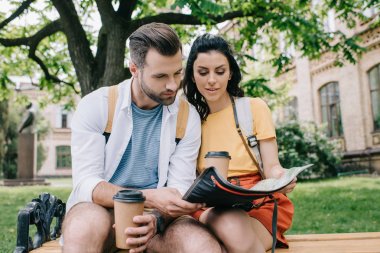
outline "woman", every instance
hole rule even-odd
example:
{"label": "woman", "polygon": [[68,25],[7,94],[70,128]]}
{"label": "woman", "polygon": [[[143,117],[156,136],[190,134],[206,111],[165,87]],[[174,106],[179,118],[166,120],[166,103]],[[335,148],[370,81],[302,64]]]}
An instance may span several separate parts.
{"label": "woman", "polygon": [[[232,101],[238,97],[243,97],[244,93],[239,86],[241,79],[240,69],[227,42],[219,36],[204,34],[196,39],[192,46],[187,63],[184,80],[184,91],[189,102],[195,106],[202,120],[202,141],[198,161],[198,170],[202,171],[204,167],[204,156],[209,151],[219,151],[224,150],[228,151],[232,158],[230,162],[228,173],[228,181],[246,188],[250,188],[260,180],[259,169],[251,158],[238,133],[235,124]],[[229,253],[238,252],[265,252],[272,247],[272,217],[274,205],[273,201],[266,201],[261,207],[247,212],[238,209],[218,210],[212,208],[196,212],[194,216],[211,229],[220,240]],[[281,176],[285,171],[279,163],[275,130],[272,120],[270,111],[264,101],[258,98],[251,98],[251,109],[254,121],[254,133],[259,141],[259,148],[263,162],[264,174],[266,178],[276,178]],[[294,181],[280,192],[273,195],[278,200],[277,247],[284,247],[288,246],[283,234],[290,227],[294,210],[291,202],[284,194],[292,191],[296,183]]]}

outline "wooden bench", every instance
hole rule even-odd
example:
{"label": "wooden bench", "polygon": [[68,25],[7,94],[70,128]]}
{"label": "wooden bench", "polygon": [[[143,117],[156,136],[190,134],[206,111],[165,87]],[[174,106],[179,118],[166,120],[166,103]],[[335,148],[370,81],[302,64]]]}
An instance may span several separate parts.
{"label": "wooden bench", "polygon": [[[43,193],[37,199],[33,199],[26,207],[19,212],[17,230],[17,246],[14,253],[24,253],[33,248],[37,248],[29,252],[38,253],[57,253],[61,252],[58,239],[54,239],[59,237],[61,232],[61,227],[65,212],[65,203],[48,193]],[[276,253],[369,253],[380,253],[380,232],[369,232],[367,233],[351,233],[329,234],[288,235],[287,237],[290,246],[289,249],[276,249]],[[34,224],[39,232],[32,243],[29,238],[29,226]],[[50,231],[50,226],[54,218],[56,219],[56,224],[52,231]]]}
{"label": "wooden bench", "polygon": [[[276,249],[276,253],[360,253],[376,253],[380,252],[380,232],[373,232],[371,233],[353,233],[331,234],[319,234],[297,235],[288,235],[287,238],[290,245],[289,249]],[[33,253],[61,253],[58,240],[54,240],[43,244],[43,247],[30,251]]]}

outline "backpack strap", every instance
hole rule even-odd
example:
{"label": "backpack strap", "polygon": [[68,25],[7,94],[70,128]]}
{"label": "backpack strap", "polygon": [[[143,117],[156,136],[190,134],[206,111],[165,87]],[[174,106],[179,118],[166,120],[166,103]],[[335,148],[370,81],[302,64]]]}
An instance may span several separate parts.
{"label": "backpack strap", "polygon": [[[189,112],[189,104],[185,98],[181,95],[179,103],[179,108],[177,116],[176,132],[176,136],[175,141],[177,145],[185,135],[187,124]],[[112,127],[116,104],[118,97],[118,85],[114,85],[109,87],[108,92],[108,115],[107,124],[103,134],[106,139],[106,143],[107,143],[112,130]]]}
{"label": "backpack strap", "polygon": [[254,122],[251,109],[251,103],[249,97],[236,98],[235,100],[231,95],[231,100],[233,108],[234,114],[235,124],[238,132],[248,153],[255,164],[258,168],[260,174],[263,179],[265,178],[264,172],[263,165],[259,149],[259,144],[255,135],[253,131],[253,124]]}
{"label": "backpack strap", "polygon": [[118,85],[112,85],[114,86],[110,86],[108,90],[108,115],[107,124],[103,134],[104,135],[106,139],[106,143],[107,143],[112,130],[112,127],[116,104],[118,97]]}
{"label": "backpack strap", "polygon": [[181,96],[179,100],[179,107],[177,117],[176,132],[176,136],[175,141],[177,145],[179,145],[178,144],[184,136],[186,131],[187,124],[189,112],[189,104],[186,99],[182,96]]}
{"label": "backpack strap", "polygon": [[[263,165],[259,149],[259,144],[255,135],[253,131],[253,122],[254,124],[251,108],[251,103],[249,97],[236,98],[235,100],[231,95],[231,100],[233,108],[234,113],[234,117],[237,130],[241,138],[248,153],[258,168],[262,179],[265,179]],[[277,230],[278,210],[278,206],[277,199],[273,195],[269,195],[274,202],[274,208],[272,216],[272,247],[271,252],[274,253],[276,248],[277,240],[276,236]],[[246,139],[242,136],[245,135]]]}

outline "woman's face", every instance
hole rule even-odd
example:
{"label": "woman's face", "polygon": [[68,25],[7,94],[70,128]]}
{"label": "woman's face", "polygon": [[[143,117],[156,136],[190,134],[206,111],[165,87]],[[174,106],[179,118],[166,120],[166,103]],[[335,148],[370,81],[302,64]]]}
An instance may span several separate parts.
{"label": "woman's face", "polygon": [[199,91],[206,100],[207,103],[217,102],[220,100],[225,99],[225,96],[228,96],[227,90],[227,85],[231,75],[230,70],[229,62],[225,55],[217,51],[213,50],[205,53],[199,53],[193,65],[194,81]]}

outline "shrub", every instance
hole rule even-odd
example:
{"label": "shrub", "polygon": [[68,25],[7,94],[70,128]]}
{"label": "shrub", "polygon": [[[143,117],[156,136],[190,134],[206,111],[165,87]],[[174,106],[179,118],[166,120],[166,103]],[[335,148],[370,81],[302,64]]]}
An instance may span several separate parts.
{"label": "shrub", "polygon": [[2,148],[4,152],[4,156],[0,162],[1,163],[2,173],[3,177],[7,179],[15,179],[17,175],[17,156],[18,158],[17,150],[18,134],[17,129],[18,129],[16,121],[14,115],[10,114],[9,117],[9,121],[7,122],[7,126],[4,130],[4,142]]}
{"label": "shrub", "polygon": [[[8,179],[12,179],[16,178],[17,172],[17,125],[16,123],[17,113],[10,113],[9,107],[10,105],[8,100],[4,100],[0,102],[0,149],[0,168],[2,177]],[[13,106],[12,109],[16,110],[17,106]]]}
{"label": "shrub", "polygon": [[328,138],[322,128],[318,127],[313,123],[306,123],[301,125],[297,122],[292,121],[281,125],[276,130],[277,139],[279,148],[279,158],[283,167],[288,168],[305,165],[310,163],[315,164],[311,169],[307,170],[300,175],[300,178],[318,178],[333,177],[337,175],[337,167],[342,159],[336,142]]}

